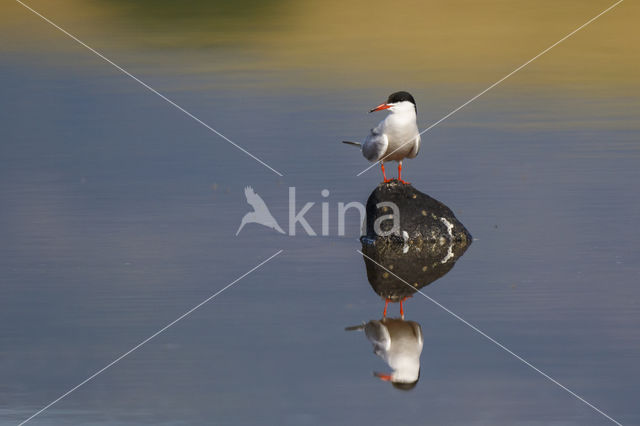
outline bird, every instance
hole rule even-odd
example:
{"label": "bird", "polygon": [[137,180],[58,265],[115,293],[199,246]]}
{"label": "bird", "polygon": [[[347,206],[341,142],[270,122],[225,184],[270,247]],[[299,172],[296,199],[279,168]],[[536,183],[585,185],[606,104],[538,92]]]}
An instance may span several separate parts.
{"label": "bird", "polygon": [[238,235],[246,223],[257,223],[275,230],[283,234],[285,233],[279,225],[276,220],[270,212],[264,200],[255,192],[251,186],[247,186],[244,191],[246,199],[248,204],[253,207],[253,211],[245,214],[242,219],[240,226],[236,232],[236,236]]}
{"label": "bird", "polygon": [[364,324],[345,328],[349,331],[356,330],[364,330],[367,339],[372,343],[375,354],[384,360],[393,371],[391,374],[375,372],[375,376],[384,381],[390,382],[394,387],[405,390],[409,390],[415,387],[420,377],[420,357],[423,347],[423,336],[420,324],[413,321],[408,321],[398,318],[385,318],[378,320],[372,320]]}
{"label": "bird", "polygon": [[363,143],[350,141],[343,141],[343,143],[359,146],[365,158],[372,162],[380,162],[384,182],[388,182],[392,179],[387,179],[384,166],[384,161],[398,161],[398,181],[407,184],[401,176],[403,158],[415,158],[419,153],[421,139],[417,124],[417,109],[415,100],[411,94],[405,91],[399,91],[391,94],[385,102],[370,110],[370,112],[385,110],[391,112],[376,127],[372,128]]}

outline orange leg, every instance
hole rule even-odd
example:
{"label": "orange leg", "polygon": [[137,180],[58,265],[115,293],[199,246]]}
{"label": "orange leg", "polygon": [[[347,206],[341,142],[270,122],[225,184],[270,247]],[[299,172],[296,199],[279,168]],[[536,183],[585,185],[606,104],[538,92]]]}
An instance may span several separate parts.
{"label": "orange leg", "polygon": [[388,304],[390,301],[390,299],[385,299],[385,305],[383,313],[383,317],[386,318]]}
{"label": "orange leg", "polygon": [[400,300],[400,312],[402,319],[404,319],[404,315],[403,302],[407,300],[409,298],[413,296],[407,296]]}
{"label": "orange leg", "polygon": [[381,163],[381,169],[383,174],[383,178],[385,183],[390,181],[391,180],[387,179],[384,166],[384,164],[381,160],[380,165]]}
{"label": "orange leg", "polygon": [[402,165],[402,161],[400,161],[398,165],[398,180],[403,183],[405,184],[409,184],[410,183],[403,180],[402,181],[401,175]]}

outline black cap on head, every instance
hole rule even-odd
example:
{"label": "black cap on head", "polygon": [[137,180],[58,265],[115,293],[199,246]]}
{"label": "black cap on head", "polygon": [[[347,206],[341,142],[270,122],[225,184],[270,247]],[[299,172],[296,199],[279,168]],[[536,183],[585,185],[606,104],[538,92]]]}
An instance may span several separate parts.
{"label": "black cap on head", "polygon": [[409,383],[399,382],[392,382],[392,386],[397,389],[407,391],[412,390],[416,386],[418,381],[413,382]]}
{"label": "black cap on head", "polygon": [[408,101],[412,103],[417,112],[416,102],[411,94],[405,91],[399,91],[394,93],[393,93],[388,97],[387,102],[388,104],[400,102],[404,101]]}
{"label": "black cap on head", "polygon": [[411,390],[415,388],[420,378],[420,370],[419,368],[418,374],[418,378],[413,382],[391,382],[394,388],[402,390],[407,391]]}

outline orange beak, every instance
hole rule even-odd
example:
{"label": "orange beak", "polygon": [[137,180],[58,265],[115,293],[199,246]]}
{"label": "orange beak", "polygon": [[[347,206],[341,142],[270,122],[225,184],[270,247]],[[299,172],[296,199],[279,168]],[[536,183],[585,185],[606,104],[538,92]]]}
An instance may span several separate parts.
{"label": "orange beak", "polygon": [[391,375],[377,372],[375,372],[374,375],[375,376],[384,381],[391,381],[392,378]]}
{"label": "orange beak", "polygon": [[372,109],[368,112],[371,112],[369,113],[382,110],[387,109],[391,107],[392,106],[386,103],[383,103],[373,109]]}

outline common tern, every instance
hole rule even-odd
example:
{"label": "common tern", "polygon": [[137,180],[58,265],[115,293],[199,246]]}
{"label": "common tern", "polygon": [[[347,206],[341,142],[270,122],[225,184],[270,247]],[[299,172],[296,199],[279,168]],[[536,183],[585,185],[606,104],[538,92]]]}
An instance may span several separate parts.
{"label": "common tern", "polygon": [[417,110],[415,101],[412,95],[404,90],[390,94],[386,102],[370,110],[370,112],[389,110],[390,114],[385,117],[376,127],[371,129],[369,134],[362,143],[349,141],[343,141],[344,143],[359,146],[365,158],[372,162],[380,162],[383,175],[384,182],[388,182],[392,179],[387,179],[384,166],[384,161],[398,161],[398,180],[403,183],[409,183],[401,179],[402,163],[403,158],[415,158],[419,151],[421,139],[416,120],[417,116]]}
{"label": "common tern", "polygon": [[375,372],[375,376],[384,381],[391,382],[394,387],[405,390],[412,389],[417,384],[420,374],[420,357],[423,347],[423,336],[420,324],[416,322],[397,318],[384,318],[380,320],[372,320],[364,324],[345,328],[349,331],[364,330],[367,338],[373,345],[374,353],[384,360],[389,366],[393,370],[391,374]]}

